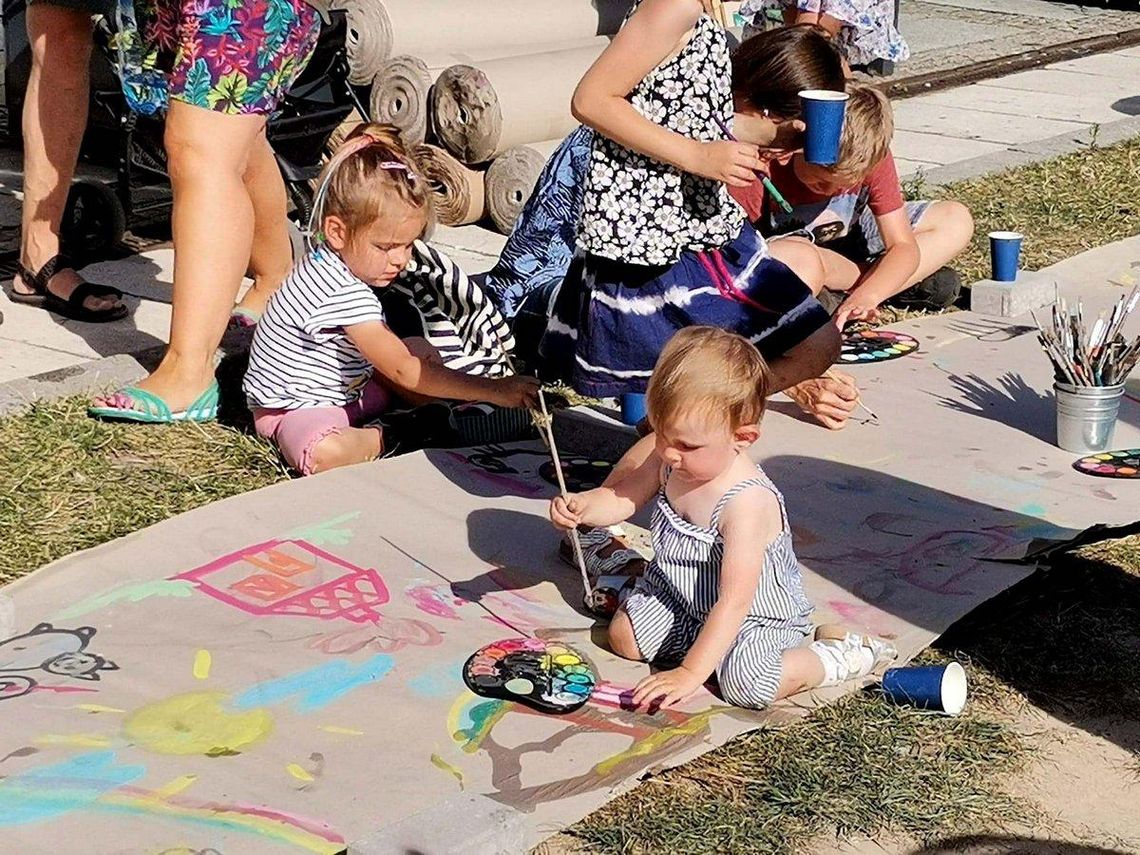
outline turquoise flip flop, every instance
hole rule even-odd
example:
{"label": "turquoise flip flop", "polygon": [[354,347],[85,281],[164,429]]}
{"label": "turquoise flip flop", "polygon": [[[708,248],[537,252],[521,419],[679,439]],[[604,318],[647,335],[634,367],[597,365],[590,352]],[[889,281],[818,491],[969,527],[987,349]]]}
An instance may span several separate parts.
{"label": "turquoise flip flop", "polygon": [[155,424],[167,424],[181,422],[205,423],[215,420],[218,413],[220,392],[216,381],[185,410],[173,413],[164,400],[150,392],[133,386],[125,387],[108,398],[122,405],[110,406],[92,406],[88,408],[88,415],[97,418]]}

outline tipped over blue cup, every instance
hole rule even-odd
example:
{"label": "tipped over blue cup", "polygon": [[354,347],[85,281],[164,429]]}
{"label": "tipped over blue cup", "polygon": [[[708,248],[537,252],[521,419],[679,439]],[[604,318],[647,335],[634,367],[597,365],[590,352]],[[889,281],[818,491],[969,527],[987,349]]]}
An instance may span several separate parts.
{"label": "tipped over blue cup", "polygon": [[994,281],[1003,282],[1015,282],[1019,266],[1019,259],[1023,238],[1022,234],[1011,231],[994,231],[989,234],[991,250],[991,277]]}
{"label": "tipped over blue cup", "polygon": [[954,716],[960,713],[965,706],[967,695],[967,679],[965,671],[960,664],[953,662],[946,665],[894,668],[886,670],[882,682],[882,692],[895,703]]}
{"label": "tipped over blue cup", "polygon": [[637,425],[647,415],[646,395],[642,393],[623,393],[620,398],[621,419],[625,425]]}
{"label": "tipped over blue cup", "polygon": [[839,161],[840,144],[847,102],[849,98],[848,93],[830,90],[803,90],[798,93],[801,101],[802,117],[805,125],[804,155],[807,162],[819,165],[834,165]]}

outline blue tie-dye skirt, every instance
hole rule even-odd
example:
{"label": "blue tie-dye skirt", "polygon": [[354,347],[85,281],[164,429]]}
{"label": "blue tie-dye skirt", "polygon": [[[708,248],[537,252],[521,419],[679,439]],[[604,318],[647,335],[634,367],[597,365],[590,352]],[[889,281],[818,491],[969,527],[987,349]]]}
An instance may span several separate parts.
{"label": "blue tie-dye skirt", "polygon": [[622,263],[590,255],[576,255],[554,302],[553,313],[540,346],[543,375],[569,382],[578,393],[593,397],[610,397],[626,392],[644,392],[659,352],[678,329],[695,325],[712,325],[735,332],[751,340],[768,360],[784,354],[829,322],[829,316],[805,285],[787,265],[768,256],[763,240],[748,223],[738,237],[722,248],[705,252],[686,251],[672,266],[652,267]]}

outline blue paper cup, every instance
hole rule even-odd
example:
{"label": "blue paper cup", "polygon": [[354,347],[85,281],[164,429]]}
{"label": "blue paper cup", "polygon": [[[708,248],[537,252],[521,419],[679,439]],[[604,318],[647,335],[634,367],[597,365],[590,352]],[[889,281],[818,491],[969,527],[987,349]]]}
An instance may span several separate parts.
{"label": "blue paper cup", "polygon": [[1016,280],[1023,237],[1020,233],[1009,231],[994,231],[989,234],[991,253],[991,277],[994,281],[1005,282],[1012,282]]}
{"label": "blue paper cup", "polygon": [[804,90],[798,93],[801,101],[802,117],[806,127],[805,136],[804,155],[807,162],[819,165],[834,165],[839,161],[841,135],[844,122],[846,103],[849,97],[847,93],[829,90]]}
{"label": "blue paper cup", "polygon": [[624,393],[620,396],[621,418],[626,425],[637,425],[646,415],[646,395],[642,393]]}
{"label": "blue paper cup", "polygon": [[961,712],[965,705],[967,694],[967,676],[960,664],[953,662],[946,665],[937,666],[892,668],[885,672],[882,682],[882,691],[895,703],[908,705],[921,709],[940,712],[953,716]]}

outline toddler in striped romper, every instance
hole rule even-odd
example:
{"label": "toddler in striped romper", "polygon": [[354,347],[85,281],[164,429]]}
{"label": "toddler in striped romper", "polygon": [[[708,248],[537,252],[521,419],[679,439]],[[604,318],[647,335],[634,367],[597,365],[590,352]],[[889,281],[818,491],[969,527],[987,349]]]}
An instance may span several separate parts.
{"label": "toddler in striped romper", "polygon": [[657,436],[655,453],[608,486],[552,500],[550,515],[556,527],[607,526],[623,521],[655,497],[652,525],[653,561],[628,592],[609,629],[609,643],[617,655],[668,667],[642,680],[634,690],[633,703],[677,704],[692,695],[715,673],[723,698],[734,705],[759,709],[798,691],[864,676],[896,655],[892,646],[875,638],[839,631],[816,632],[813,642],[812,607],[804,592],[782,495],[746,452],[757,441],[768,383],[768,368],[755,347],[741,336],[713,327],[690,327],[677,332],[660,354],[648,386],[648,416]]}

